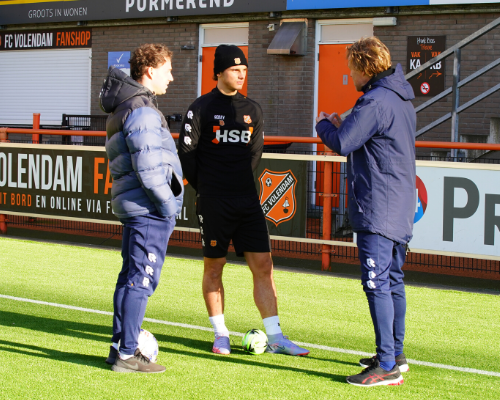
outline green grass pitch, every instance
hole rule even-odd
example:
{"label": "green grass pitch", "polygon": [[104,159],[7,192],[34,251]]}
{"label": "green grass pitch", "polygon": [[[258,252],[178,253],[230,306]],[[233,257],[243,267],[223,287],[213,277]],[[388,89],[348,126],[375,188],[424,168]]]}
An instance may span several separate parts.
{"label": "green grass pitch", "polygon": [[[104,361],[108,353],[112,319],[110,315],[115,281],[121,265],[120,251],[12,239],[0,237],[0,399],[7,399],[361,399],[500,399],[500,339],[500,296],[407,286],[408,311],[405,355],[414,362],[404,375],[405,383],[398,387],[361,388],[348,385],[344,377],[361,372],[358,355],[333,350],[337,349],[374,353],[374,335],[365,296],[358,280],[275,270],[281,324],[285,334],[295,341],[316,345],[307,358],[267,354],[252,356],[241,351],[241,336],[232,335],[233,353],[229,356],[214,355],[211,351],[213,337],[201,293],[202,261],[167,257],[159,287],[149,300],[146,318],[187,325],[183,326],[144,321],[143,327],[155,334],[160,346],[159,363],[168,368],[164,374],[115,374]],[[231,332],[243,333],[252,328],[264,329],[252,297],[252,278],[247,267],[228,263],[225,269],[226,322]],[[450,369],[435,364],[486,371],[490,374]],[[52,304],[64,305],[107,312],[101,313],[57,307]],[[19,301],[12,298],[35,300],[42,303]]]}

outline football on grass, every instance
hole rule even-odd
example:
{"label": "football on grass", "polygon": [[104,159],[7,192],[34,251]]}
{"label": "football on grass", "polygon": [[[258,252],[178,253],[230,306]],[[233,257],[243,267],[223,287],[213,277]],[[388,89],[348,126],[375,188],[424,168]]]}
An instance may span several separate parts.
{"label": "football on grass", "polygon": [[267,335],[262,331],[258,329],[252,329],[247,331],[243,337],[242,344],[244,350],[249,353],[255,355],[264,353],[266,349],[267,345]]}
{"label": "football on grass", "polygon": [[159,350],[158,342],[152,333],[144,329],[141,329],[138,340],[138,347],[142,354],[148,358],[151,362],[156,363]]}

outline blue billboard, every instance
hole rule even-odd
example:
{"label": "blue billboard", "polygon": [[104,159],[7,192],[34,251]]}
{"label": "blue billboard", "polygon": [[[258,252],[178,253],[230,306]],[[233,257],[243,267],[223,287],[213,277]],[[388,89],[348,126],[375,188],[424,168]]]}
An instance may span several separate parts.
{"label": "blue billboard", "polygon": [[400,6],[434,5],[440,5],[445,4],[449,5],[454,4],[472,4],[493,3],[497,3],[499,0],[352,0],[347,3],[345,1],[335,0],[287,0],[287,10],[300,10],[323,9],[348,8],[365,7],[377,7]]}

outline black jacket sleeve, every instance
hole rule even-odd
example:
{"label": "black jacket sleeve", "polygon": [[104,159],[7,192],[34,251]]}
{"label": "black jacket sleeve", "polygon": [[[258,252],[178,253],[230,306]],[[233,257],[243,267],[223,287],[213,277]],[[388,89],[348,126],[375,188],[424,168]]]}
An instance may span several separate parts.
{"label": "black jacket sleeve", "polygon": [[182,123],[178,144],[178,153],[181,163],[185,179],[189,182],[194,189],[197,190],[197,164],[196,153],[201,134],[201,120],[200,109],[193,104],[192,103],[186,114]]}
{"label": "black jacket sleeve", "polygon": [[264,139],[264,130],[263,128],[264,124],[262,111],[259,105],[258,108],[258,113],[259,113],[257,122],[256,122],[254,131],[252,135],[250,143],[251,149],[250,149],[252,157],[251,162],[252,171],[255,171],[260,162],[262,155],[263,151]]}

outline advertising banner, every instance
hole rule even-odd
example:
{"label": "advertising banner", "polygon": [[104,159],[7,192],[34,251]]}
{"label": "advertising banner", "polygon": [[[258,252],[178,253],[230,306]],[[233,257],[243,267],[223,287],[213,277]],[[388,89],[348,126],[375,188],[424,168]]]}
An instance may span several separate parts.
{"label": "advertising banner", "polygon": [[[109,172],[107,156],[103,148],[81,146],[75,147],[55,145],[9,144],[3,142],[0,146],[0,213],[27,215],[37,217],[82,220],[101,223],[119,223],[111,208],[111,195],[112,179]],[[306,227],[307,161],[291,161],[263,159],[254,174],[256,185],[271,235],[305,237]],[[196,193],[188,183],[185,187],[184,207],[177,219],[177,227],[198,229],[196,213]]]}
{"label": "advertising banner", "polygon": [[148,0],[64,0],[60,1],[28,0],[0,0],[0,25],[15,24],[78,21],[88,21],[161,17],[174,16],[210,15],[258,12],[281,11],[286,10],[286,0]]}
{"label": "advertising banner", "polygon": [[26,144],[2,144],[0,146],[0,212],[11,212],[49,218],[53,216],[60,218],[91,220],[95,222],[106,221],[118,222],[111,210],[110,193],[112,181],[107,167],[108,163],[105,151],[97,151],[90,147],[49,145],[45,146]]}
{"label": "advertising banner", "polygon": [[[103,148],[76,146],[18,144],[1,143],[0,148],[0,213],[119,224],[111,209],[111,194],[112,180],[109,172],[106,154]],[[417,179],[416,186],[417,202],[415,210],[413,238],[410,243],[410,249],[422,252],[429,251],[441,254],[469,257],[500,259],[500,165],[417,161]],[[307,160],[281,160],[264,158],[254,173],[256,188],[271,236],[306,238],[307,198]],[[196,195],[191,186],[186,185],[183,210],[177,218],[177,227],[198,229],[196,213]]]}
{"label": "advertising banner", "polygon": [[[92,38],[91,29],[82,29],[76,28],[74,29],[57,29],[17,31],[8,31],[0,32],[0,51],[44,49],[92,48]],[[0,6],[0,12],[3,10]]]}
{"label": "advertising banner", "polygon": [[[297,161],[262,159],[254,174],[257,191],[264,214],[265,214],[270,235],[293,237],[306,237],[307,190],[307,161]],[[189,183],[185,188],[185,193],[183,209],[177,220],[177,227],[199,229],[196,213],[196,193]]]}
{"label": "advertising banner", "polygon": [[58,0],[0,0],[0,25],[78,21],[90,21],[145,18],[154,18],[172,16],[213,15],[243,13],[251,13],[292,10],[303,10],[372,7],[407,6],[451,4],[471,4],[496,3],[496,0],[353,0],[348,3],[338,0],[190,0]]}
{"label": "advertising banner", "polygon": [[460,256],[473,256],[484,255],[492,257],[500,257],[500,182],[498,178],[500,171],[500,165],[486,164],[467,164],[448,162],[437,162],[417,161],[417,202],[414,223],[413,238],[410,243],[410,248],[436,251],[445,254]]}

